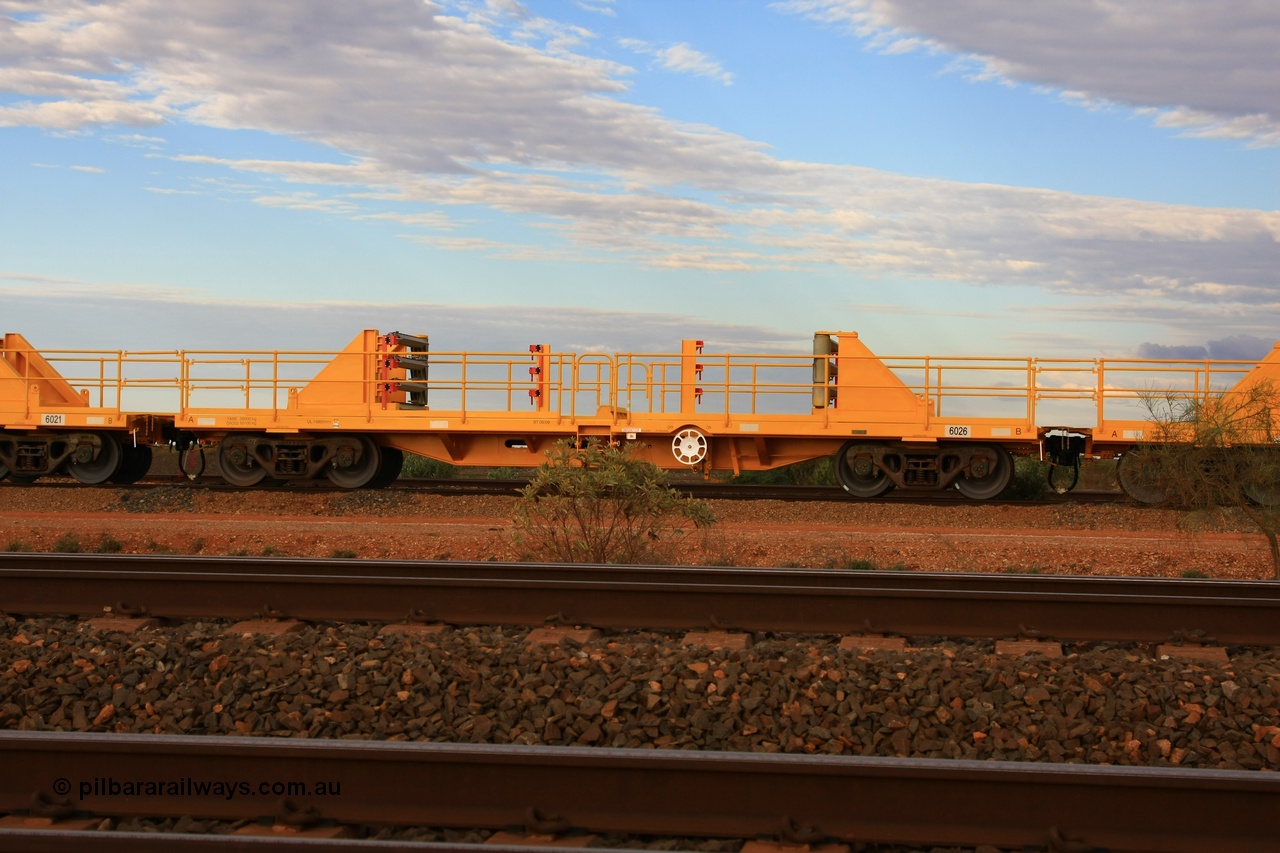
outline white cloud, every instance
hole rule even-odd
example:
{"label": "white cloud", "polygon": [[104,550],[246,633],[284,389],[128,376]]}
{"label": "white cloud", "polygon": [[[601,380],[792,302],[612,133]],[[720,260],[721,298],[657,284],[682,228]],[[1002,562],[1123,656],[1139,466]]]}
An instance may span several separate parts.
{"label": "white cloud", "polygon": [[[349,0],[341,3],[145,0],[92,4],[69,0],[0,0],[0,9],[30,13],[0,32],[0,65],[10,69],[3,86],[32,103],[0,108],[0,120],[56,128],[141,119],[260,130],[326,146],[335,153],[330,163],[180,154],[170,159],[205,174],[194,184],[211,192],[246,194],[260,204],[359,218],[382,216],[447,234],[411,235],[438,248],[526,259],[625,262],[640,266],[731,271],[845,269],[861,277],[930,278],[952,281],[1031,285],[1155,306],[1246,306],[1273,311],[1280,256],[1280,212],[1208,209],[907,177],[869,169],[778,160],[759,143],[710,127],[674,121],[648,108],[619,100],[627,68],[566,51],[569,40],[590,37],[506,4],[456,3],[448,9],[415,0]],[[906,0],[812,3],[802,4],[810,14],[850,13],[889,47],[916,36],[886,35],[918,8]],[[449,208],[496,210],[539,232],[535,243],[476,233]],[[1053,46],[1047,22],[1024,10],[1058,8],[1032,3],[1009,14],[1065,79],[1075,62]],[[1135,72],[1156,93],[1166,63],[1131,34]],[[958,48],[977,52],[986,30],[932,4],[939,30],[977,34]],[[1257,92],[1248,114],[1270,111],[1266,93]],[[695,68],[705,57],[690,49],[682,61]],[[970,16],[989,9],[967,0]],[[1115,39],[1097,49],[1102,62]]]}
{"label": "white cloud", "polygon": [[1093,99],[1158,109],[1161,126],[1187,128],[1189,134],[1246,139],[1257,145],[1280,145],[1280,6],[1270,0],[1231,0],[1217,3],[1200,0],[1126,0],[1119,2],[1080,0],[1011,3],[999,0],[788,0],[774,4],[779,8],[847,26],[877,49],[894,52],[920,48],[962,53],[979,69],[979,76],[1011,79],[1086,94]]}
{"label": "white cloud", "polygon": [[638,39],[622,39],[618,42],[624,47],[637,53],[654,57],[661,68],[678,73],[687,73],[716,80],[726,86],[732,85],[733,75],[725,71],[720,64],[701,52],[683,43],[665,47],[657,47]]}
{"label": "white cloud", "polygon": [[595,12],[601,14],[611,17],[616,17],[616,12],[613,7],[614,0],[575,0],[575,5],[587,11]]}
{"label": "white cloud", "polygon": [[83,165],[73,165],[68,168],[77,171],[94,174],[101,174],[106,173],[104,169],[98,167]]}
{"label": "white cloud", "polygon": [[323,198],[314,193],[306,192],[296,192],[287,195],[259,196],[253,199],[254,203],[269,207],[277,207],[297,210],[336,213],[355,213],[358,209],[357,205],[343,199]]}
{"label": "white cloud", "polygon": [[[682,338],[704,339],[710,351],[804,352],[809,343],[802,337],[768,326],[714,322],[686,314],[618,311],[543,305],[476,306],[419,302],[389,304],[354,301],[242,301],[180,293],[173,289],[125,283],[97,284],[62,278],[0,272],[0,295],[12,325],[37,347],[67,346],[66,328],[78,327],[77,349],[261,349],[268,340],[272,349],[336,349],[345,345],[362,328],[430,334],[433,351],[478,351],[527,352],[528,343],[550,343],[554,348],[609,352],[678,352]],[[120,330],[134,328],[126,337]]]}

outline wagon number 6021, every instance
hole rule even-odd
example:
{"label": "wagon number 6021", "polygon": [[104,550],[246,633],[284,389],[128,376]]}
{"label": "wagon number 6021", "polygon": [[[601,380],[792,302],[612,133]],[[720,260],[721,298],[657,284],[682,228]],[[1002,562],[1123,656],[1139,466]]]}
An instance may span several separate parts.
{"label": "wagon number 6021", "polygon": [[66,414],[44,414],[42,417],[42,424],[48,426],[62,426],[66,424]]}

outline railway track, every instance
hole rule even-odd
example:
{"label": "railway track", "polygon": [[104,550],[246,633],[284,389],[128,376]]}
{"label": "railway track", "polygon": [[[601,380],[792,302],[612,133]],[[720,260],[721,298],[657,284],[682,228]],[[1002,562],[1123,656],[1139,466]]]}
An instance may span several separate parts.
{"label": "railway track", "polygon": [[293,817],[293,823],[385,824],[490,828],[521,827],[540,834],[597,833],[773,838],[799,845],[828,841],[1043,846],[1059,850],[1085,850],[1243,853],[1268,849],[1280,834],[1280,777],[1268,773],[877,758],[423,743],[284,741],[274,739],[1,731],[0,810],[40,809],[48,814],[247,819]]}
{"label": "railway track", "polygon": [[[579,843],[584,833],[774,839],[794,845],[842,842],[957,844],[1072,851],[1259,851],[1271,849],[1280,826],[1280,776],[1256,771],[873,757],[487,744],[3,731],[0,736],[0,811],[56,820],[47,830],[0,828],[0,850],[73,850],[85,847],[86,834],[58,829],[57,819],[191,818],[347,828],[357,839],[319,840],[269,830],[272,838],[166,836],[108,832],[92,834],[95,849],[320,850],[378,849],[380,842],[356,840],[372,825],[517,829]],[[551,619],[608,628],[729,627],[753,631],[834,633],[875,629],[919,636],[1001,637],[1035,627],[1058,639],[1166,640],[1172,631],[1202,628],[1223,644],[1280,644],[1280,589],[1267,583],[1134,579],[648,567],[100,555],[0,554],[0,608],[10,615],[144,613],[158,617],[285,615],[318,620],[436,619],[448,622],[541,625]],[[235,795],[198,793],[196,782],[236,782]],[[482,853],[477,845],[404,845],[406,849]],[[532,853],[511,843],[484,846],[483,853]]]}
{"label": "railway track", "polygon": [[[683,494],[701,499],[737,500],[830,501],[855,501],[863,503],[909,503],[974,505],[974,501],[953,490],[912,492],[895,490],[874,498],[853,498],[838,486],[737,484],[695,480],[677,480],[671,483],[672,487]],[[401,478],[386,488],[392,491],[442,495],[517,495],[529,482],[522,479],[452,478]],[[1014,506],[1042,506],[1046,504],[1079,502],[1102,503],[1125,502],[1129,500],[1123,493],[1116,491],[1072,491],[1061,494],[1051,493],[1038,500],[1008,500],[996,499],[981,501],[983,505]],[[202,476],[193,481],[183,477],[151,477],[135,483],[106,487],[124,491],[143,491],[164,487],[198,488],[213,491],[242,492],[242,488],[228,484],[217,476]],[[327,480],[318,479],[273,486],[260,484],[253,491],[336,493],[348,493]],[[49,477],[27,484],[0,482],[0,488],[31,489],[50,489],[63,487],[86,488],[68,478]]]}
{"label": "railway track", "polygon": [[1076,641],[1162,642],[1178,636],[1198,637],[1224,644],[1280,645],[1280,587],[1266,582],[1171,579],[682,567],[603,566],[322,559],[114,555],[0,554],[0,609],[18,615],[119,613],[167,618],[282,616],[303,620],[431,621],[461,624],[544,625],[547,621],[612,629],[713,629],[789,633],[891,633],[906,636],[1006,637],[1033,636]]}

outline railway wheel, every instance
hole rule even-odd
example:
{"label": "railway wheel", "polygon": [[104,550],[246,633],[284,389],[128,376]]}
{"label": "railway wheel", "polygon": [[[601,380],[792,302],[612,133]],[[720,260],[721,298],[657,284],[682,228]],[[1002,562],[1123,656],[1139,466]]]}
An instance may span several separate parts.
{"label": "railway wheel", "polygon": [[375,444],[365,435],[350,436],[355,452],[350,455],[348,464],[339,464],[348,460],[341,453],[337,456],[326,471],[326,476],[334,485],[347,489],[358,489],[372,484],[382,470],[382,456],[379,446]]}
{"label": "railway wheel", "polygon": [[1159,463],[1149,451],[1140,449],[1127,452],[1120,457],[1117,467],[1117,478],[1124,493],[1139,503],[1151,505],[1163,502],[1167,496],[1165,490],[1158,485],[1159,475]]}
{"label": "railway wheel", "polygon": [[128,484],[135,483],[149,472],[152,459],[152,448],[146,444],[136,446],[124,446],[123,451],[124,457],[117,471],[108,479],[115,484]]}
{"label": "railway wheel", "polygon": [[95,437],[100,441],[96,456],[91,454],[90,445],[85,445],[78,449],[68,467],[69,473],[79,482],[88,485],[97,485],[105,482],[115,475],[120,468],[124,458],[124,452],[122,447],[113,436],[107,433],[96,433]]}
{"label": "railway wheel", "polygon": [[250,487],[258,484],[265,478],[267,471],[254,458],[250,451],[246,436],[231,435],[222,440],[218,449],[218,463],[222,477],[228,484],[239,487]]}
{"label": "railway wheel", "polygon": [[403,452],[396,448],[386,447],[380,447],[381,459],[378,473],[369,485],[374,488],[383,488],[391,484],[398,478],[403,467],[404,457]]}
{"label": "railway wheel", "polygon": [[1252,484],[1245,486],[1244,491],[1247,498],[1253,503],[1262,506],[1271,507],[1280,506],[1280,482],[1270,484]]}
{"label": "railway wheel", "polygon": [[692,466],[704,460],[708,452],[709,442],[705,435],[697,429],[690,426],[679,431],[673,439],[672,446],[673,455],[679,463]]}
{"label": "railway wheel", "polygon": [[834,469],[837,481],[846,492],[858,498],[872,498],[880,496],[893,488],[893,483],[885,472],[875,465],[873,453],[877,446],[851,441],[844,445],[836,455]]}
{"label": "railway wheel", "polygon": [[8,477],[9,473],[9,469],[2,463],[0,463],[0,481],[2,481]]}
{"label": "railway wheel", "polygon": [[994,498],[1004,491],[1012,480],[1014,465],[1011,455],[1003,447],[995,445],[988,445],[980,447],[986,454],[971,459],[966,476],[956,480],[957,489],[967,498],[975,500],[986,500]]}

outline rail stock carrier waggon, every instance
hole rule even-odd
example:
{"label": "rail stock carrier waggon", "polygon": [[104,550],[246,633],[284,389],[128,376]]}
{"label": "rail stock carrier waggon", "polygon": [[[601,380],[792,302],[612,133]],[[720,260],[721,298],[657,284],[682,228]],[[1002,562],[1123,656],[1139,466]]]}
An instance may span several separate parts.
{"label": "rail stock carrier waggon", "polygon": [[148,471],[153,444],[214,451],[222,478],[236,487],[320,477],[348,489],[383,486],[395,479],[408,452],[463,466],[534,467],[555,440],[596,440],[627,444],[661,468],[742,472],[833,455],[837,479],[850,495],[870,499],[892,488],[927,491],[954,488],[976,501],[998,496],[1011,481],[1014,455],[1032,455],[1069,466],[1083,456],[1120,458],[1120,484],[1142,501],[1137,462],[1149,424],[1139,400],[1152,390],[1189,395],[1231,393],[1268,381],[1280,387],[1280,343],[1261,362],[876,356],[854,332],[818,332],[811,352],[796,354],[714,352],[692,339],[671,353],[562,353],[537,343],[520,352],[433,352],[425,335],[363,331],[341,352],[37,350],[18,333],[5,334],[0,352],[0,477],[21,483],[65,473],[85,484],[132,482]]}

